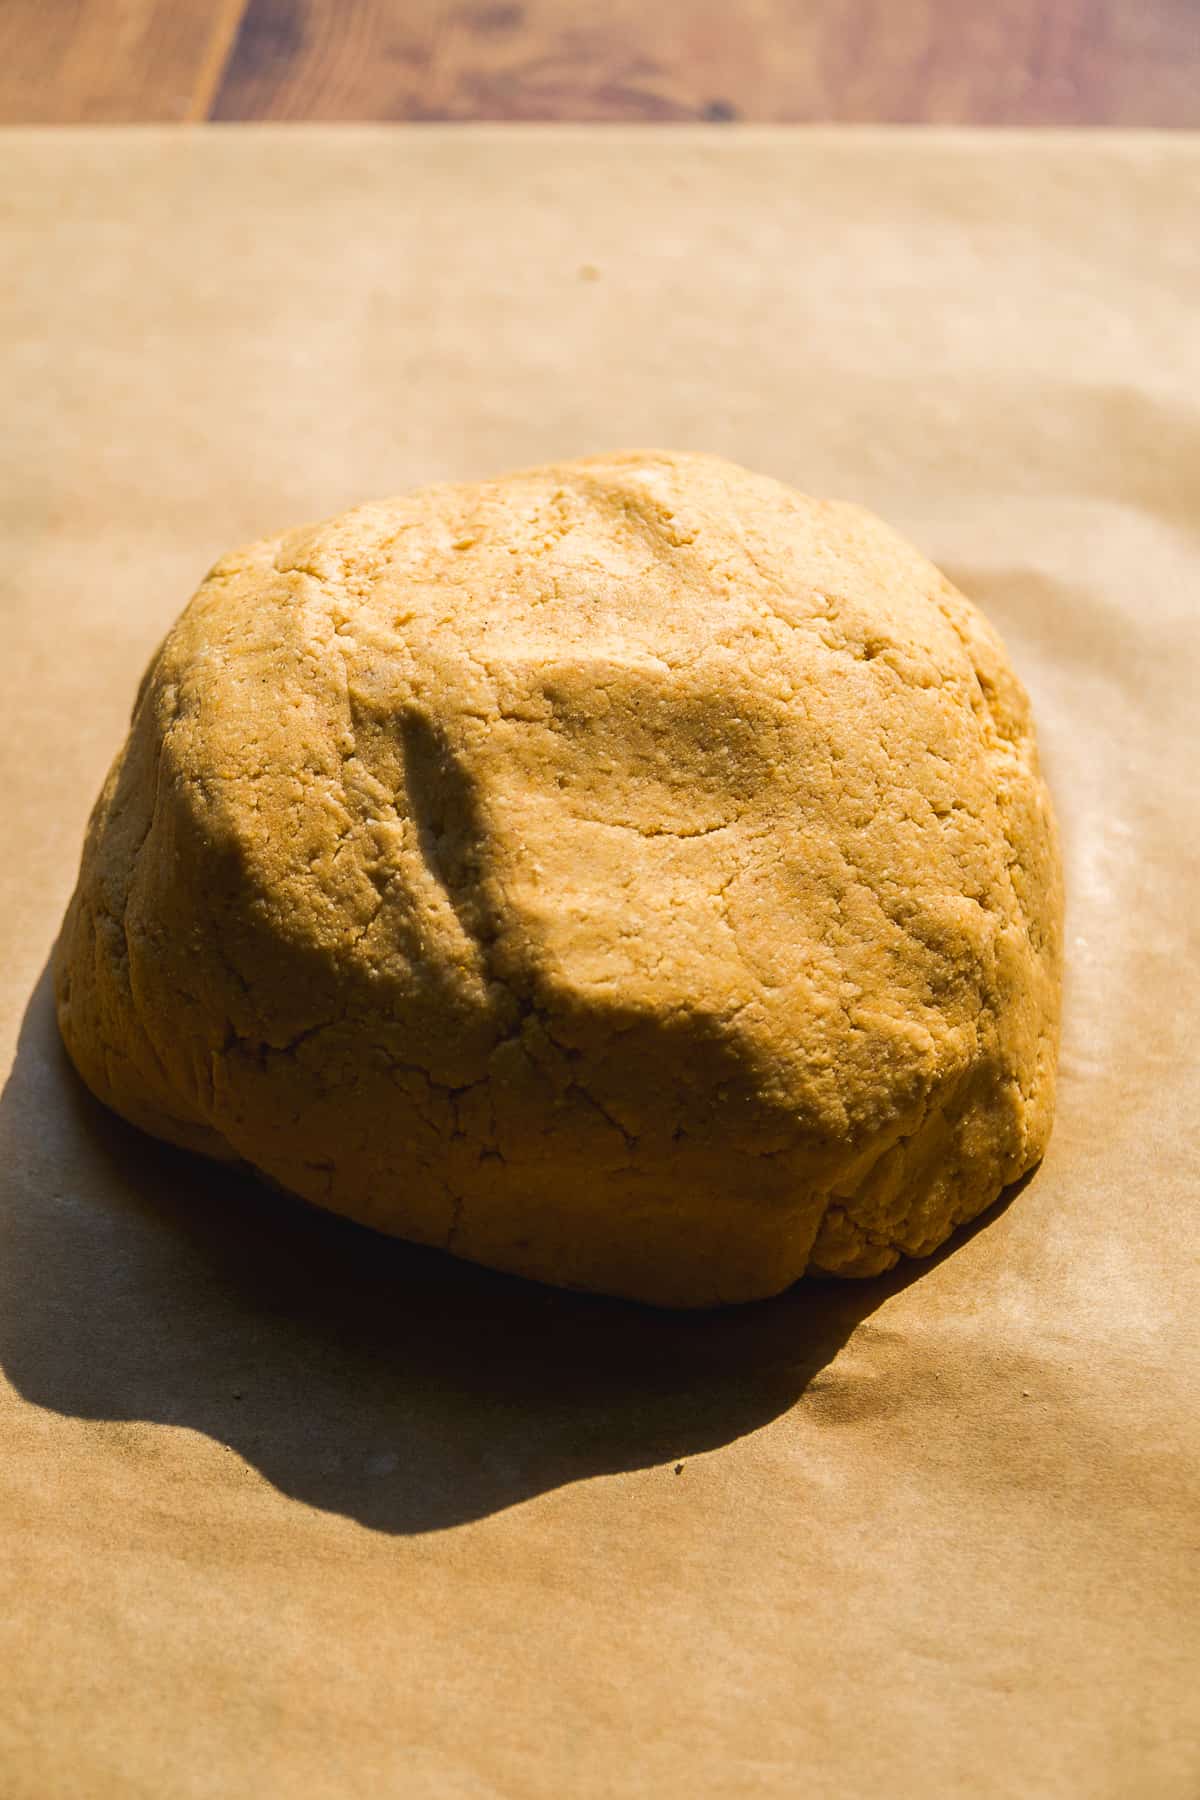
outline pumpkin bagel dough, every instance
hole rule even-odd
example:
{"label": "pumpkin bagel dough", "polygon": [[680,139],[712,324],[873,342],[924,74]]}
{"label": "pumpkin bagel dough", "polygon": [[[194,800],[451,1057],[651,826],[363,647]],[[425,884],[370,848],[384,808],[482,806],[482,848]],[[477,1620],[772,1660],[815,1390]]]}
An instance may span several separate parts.
{"label": "pumpkin bagel dough", "polygon": [[743,1300],[779,1291],[808,1269],[863,1276],[930,1251],[1038,1160],[1051,1130],[1060,985],[1061,886],[1055,832],[1025,696],[992,629],[938,571],[865,511],[810,498],[712,457],[626,453],[411,494],[246,548],[217,564],[158,652],[140,688],[130,734],[96,805],[56,959],[59,1022],[71,1056],[93,1092],[136,1125],[185,1147],[245,1161],[288,1190],[372,1226],[539,1279],[685,1307]]}

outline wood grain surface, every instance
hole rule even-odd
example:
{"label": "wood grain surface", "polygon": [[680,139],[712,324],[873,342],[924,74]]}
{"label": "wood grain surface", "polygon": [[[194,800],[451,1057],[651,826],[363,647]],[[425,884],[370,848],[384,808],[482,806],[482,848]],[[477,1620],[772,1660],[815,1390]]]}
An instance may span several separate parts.
{"label": "wood grain surface", "polygon": [[1200,0],[24,0],[22,0],[0,0],[0,122],[278,120],[898,121],[994,124],[1200,126]]}

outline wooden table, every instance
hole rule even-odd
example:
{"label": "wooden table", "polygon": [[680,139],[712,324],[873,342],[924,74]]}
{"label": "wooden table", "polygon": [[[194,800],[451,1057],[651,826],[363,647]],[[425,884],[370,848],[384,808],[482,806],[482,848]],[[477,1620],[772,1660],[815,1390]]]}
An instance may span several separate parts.
{"label": "wooden table", "polygon": [[3,0],[0,4],[0,123],[279,120],[899,121],[1019,125],[1200,126],[1200,0]]}

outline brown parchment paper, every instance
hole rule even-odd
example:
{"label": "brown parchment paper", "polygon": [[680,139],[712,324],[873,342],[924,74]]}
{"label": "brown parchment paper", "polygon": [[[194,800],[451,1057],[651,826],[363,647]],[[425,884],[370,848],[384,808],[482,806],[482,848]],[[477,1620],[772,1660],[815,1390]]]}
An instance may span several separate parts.
{"label": "brown parchment paper", "polygon": [[[0,137],[2,417],[0,984],[0,1789],[7,1800],[118,1796],[1191,1796],[1200,1791],[1197,1572],[1197,652],[1200,647],[1200,142],[1183,138],[533,129],[216,131],[16,133]],[[859,498],[905,530],[990,612],[1033,693],[1067,851],[1069,973],[1059,1119],[1048,1159],[1019,1195],[941,1259],[872,1284],[803,1285],[774,1304],[680,1319],[534,1289],[373,1238],[136,1137],[86,1098],[59,1053],[43,969],[73,879],[83,825],[151,649],[212,559],[240,541],[412,484],[629,444],[711,448],[818,492]]]}

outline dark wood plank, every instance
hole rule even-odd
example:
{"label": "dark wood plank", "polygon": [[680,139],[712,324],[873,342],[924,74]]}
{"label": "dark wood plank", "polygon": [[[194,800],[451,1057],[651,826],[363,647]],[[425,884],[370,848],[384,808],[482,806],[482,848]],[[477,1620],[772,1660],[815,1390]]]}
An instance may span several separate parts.
{"label": "dark wood plank", "polygon": [[212,112],[219,119],[371,119],[885,121],[1009,124],[1200,126],[1200,0],[844,0],[505,0],[249,0]]}
{"label": "dark wood plank", "polygon": [[0,123],[219,119],[815,120],[1200,126],[1200,0],[605,0],[216,0],[0,0]]}
{"label": "dark wood plank", "polygon": [[207,117],[237,30],[245,0],[0,0],[0,123],[173,122]]}

